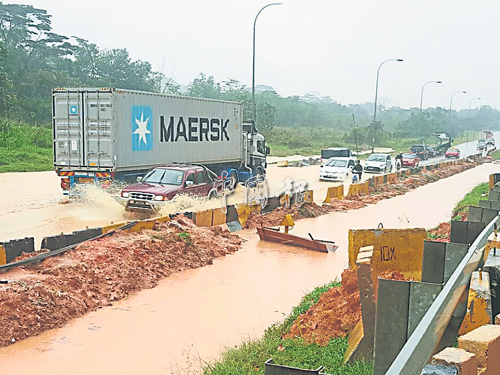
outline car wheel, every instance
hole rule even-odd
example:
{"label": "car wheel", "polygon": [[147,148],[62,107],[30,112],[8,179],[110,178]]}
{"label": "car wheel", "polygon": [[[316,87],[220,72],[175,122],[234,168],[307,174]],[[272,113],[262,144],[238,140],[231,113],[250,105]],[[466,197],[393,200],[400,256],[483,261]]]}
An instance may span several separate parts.
{"label": "car wheel", "polygon": [[265,177],[265,171],[263,167],[262,166],[258,166],[256,169],[256,175],[260,175],[264,177]]}
{"label": "car wheel", "polygon": [[211,189],[208,195],[208,198],[209,200],[214,199],[217,197],[217,192],[216,194],[215,190],[212,189],[212,191]]}

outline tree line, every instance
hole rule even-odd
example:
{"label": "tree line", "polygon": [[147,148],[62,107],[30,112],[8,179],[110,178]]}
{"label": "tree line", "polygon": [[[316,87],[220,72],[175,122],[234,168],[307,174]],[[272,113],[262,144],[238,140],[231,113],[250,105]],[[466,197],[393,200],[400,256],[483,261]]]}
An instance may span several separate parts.
{"label": "tree line", "polygon": [[[213,77],[201,73],[181,92],[180,87],[169,80],[161,73],[153,70],[149,62],[131,59],[126,49],[103,49],[91,42],[78,37],[69,37],[53,33],[51,25],[51,16],[44,10],[28,5],[4,4],[0,2],[0,118],[11,119],[38,126],[50,126],[51,112],[51,89],[55,87],[112,87],[244,102],[244,118],[249,121],[252,117],[251,89],[233,78],[217,83]],[[325,128],[338,130],[347,141],[353,142],[355,133],[360,143],[370,143],[373,136],[379,144],[388,138],[419,138],[436,131],[447,131],[453,136],[464,130],[499,129],[500,112],[486,105],[473,110],[452,111],[449,122],[449,111],[444,108],[431,108],[420,112],[418,108],[404,109],[397,107],[386,108],[382,103],[380,110],[380,120],[372,124],[373,103],[343,105],[330,98],[310,94],[282,97],[270,87],[258,86],[256,96],[256,124],[264,133],[269,132],[275,127],[292,127],[309,128],[311,132]]]}

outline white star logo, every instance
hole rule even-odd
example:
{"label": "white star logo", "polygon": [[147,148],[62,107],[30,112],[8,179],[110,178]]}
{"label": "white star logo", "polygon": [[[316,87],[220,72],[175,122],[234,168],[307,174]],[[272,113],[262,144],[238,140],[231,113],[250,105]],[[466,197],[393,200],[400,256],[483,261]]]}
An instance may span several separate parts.
{"label": "white star logo", "polygon": [[138,134],[139,136],[139,146],[142,140],[147,146],[146,134],[152,133],[148,130],[147,126],[149,121],[148,117],[145,121],[143,112],[141,112],[141,119],[135,119],[135,121],[138,127],[134,132],[134,134]]}

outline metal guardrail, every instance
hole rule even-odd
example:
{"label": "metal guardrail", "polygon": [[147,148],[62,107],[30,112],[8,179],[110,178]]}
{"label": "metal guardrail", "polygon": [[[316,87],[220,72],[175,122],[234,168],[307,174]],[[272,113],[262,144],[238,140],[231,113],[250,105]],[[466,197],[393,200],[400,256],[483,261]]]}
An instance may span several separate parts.
{"label": "metal guardrail", "polygon": [[83,242],[90,241],[106,237],[110,235],[118,230],[123,230],[127,229],[131,227],[137,223],[137,221],[131,221],[121,227],[108,232],[79,242],[75,244],[71,245],[55,250],[37,255],[33,257],[19,261],[5,264],[0,266],[0,273],[10,270],[17,267],[24,266],[40,262],[48,258],[55,256],[60,255],[67,251],[71,250],[75,248]]}
{"label": "metal guardrail", "polygon": [[386,375],[416,375],[421,373],[422,369],[432,356],[440,341],[443,336],[464,292],[468,287],[472,273],[479,265],[483,257],[483,251],[489,236],[494,232],[495,226],[500,223],[500,216],[496,216],[485,228],[471,245],[467,253],[426,313],[386,373]]}

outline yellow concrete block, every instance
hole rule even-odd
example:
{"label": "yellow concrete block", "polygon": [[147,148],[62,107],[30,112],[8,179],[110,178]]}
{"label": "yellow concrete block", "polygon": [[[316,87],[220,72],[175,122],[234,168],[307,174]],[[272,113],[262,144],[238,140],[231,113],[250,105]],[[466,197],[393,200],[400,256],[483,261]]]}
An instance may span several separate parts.
{"label": "yellow concrete block", "polygon": [[141,230],[145,229],[152,230],[156,222],[154,219],[148,219],[150,220],[145,220],[139,221],[136,223],[131,227],[125,230],[124,231],[128,233],[133,233],[143,231]]}
{"label": "yellow concrete block", "polygon": [[495,175],[491,174],[489,176],[489,188],[490,190],[493,189],[494,185],[494,176]]}
{"label": "yellow concrete block", "polygon": [[245,225],[248,218],[252,212],[255,212],[260,213],[261,211],[261,206],[259,205],[252,206],[244,204],[240,204],[235,206],[238,214],[238,219],[242,227],[245,228]]}
{"label": "yellow concrete block", "polygon": [[338,186],[329,187],[327,192],[326,197],[323,203],[330,203],[332,199],[336,199],[341,200],[344,198],[344,185],[340,185]]}
{"label": "yellow concrete block", "polygon": [[165,222],[170,221],[170,217],[167,215],[165,216],[161,216],[154,219],[155,221],[160,222]]}
{"label": "yellow concrete block", "polygon": [[381,274],[386,271],[400,271],[406,278],[421,281],[423,254],[423,243],[427,236],[425,228],[413,228],[411,229],[377,229],[349,230],[348,253],[350,268],[356,269],[356,261],[361,248],[371,246],[373,246],[373,254],[371,262],[372,279],[374,283],[374,291],[376,288],[376,281]]}
{"label": "yellow concrete block", "polygon": [[1,244],[0,247],[0,265],[5,265],[6,263],[6,253],[5,249]]}
{"label": "yellow concrete block", "polygon": [[310,203],[314,202],[314,195],[313,190],[307,190],[309,191],[305,192],[304,198],[304,202],[308,202]]}
{"label": "yellow concrete block", "polygon": [[195,223],[197,226],[206,227],[211,227],[212,225],[213,214],[213,210],[208,210],[204,211],[196,212],[195,219]]}
{"label": "yellow concrete block", "polygon": [[349,186],[349,190],[348,195],[369,195],[369,183],[367,182],[364,183],[352,184]]}
{"label": "yellow concrete block", "polygon": [[491,299],[490,281],[489,274],[485,272],[474,271],[472,275],[468,297],[467,312],[460,329],[459,335],[463,335],[473,330],[486,324],[492,324],[493,322]]}
{"label": "yellow concrete block", "polygon": [[121,222],[119,223],[113,224],[103,227],[102,228],[103,234],[105,234],[109,232],[118,229],[128,223],[125,222]]}
{"label": "yellow concrete block", "polygon": [[213,226],[221,225],[226,223],[226,213],[223,212],[222,208],[218,208],[213,210],[213,214],[212,223]]}
{"label": "yellow concrete block", "polygon": [[387,183],[390,184],[397,184],[398,180],[398,178],[397,173],[391,173],[387,175]]}
{"label": "yellow concrete block", "polygon": [[374,185],[378,186],[384,184],[384,176],[375,176],[373,177]]}

